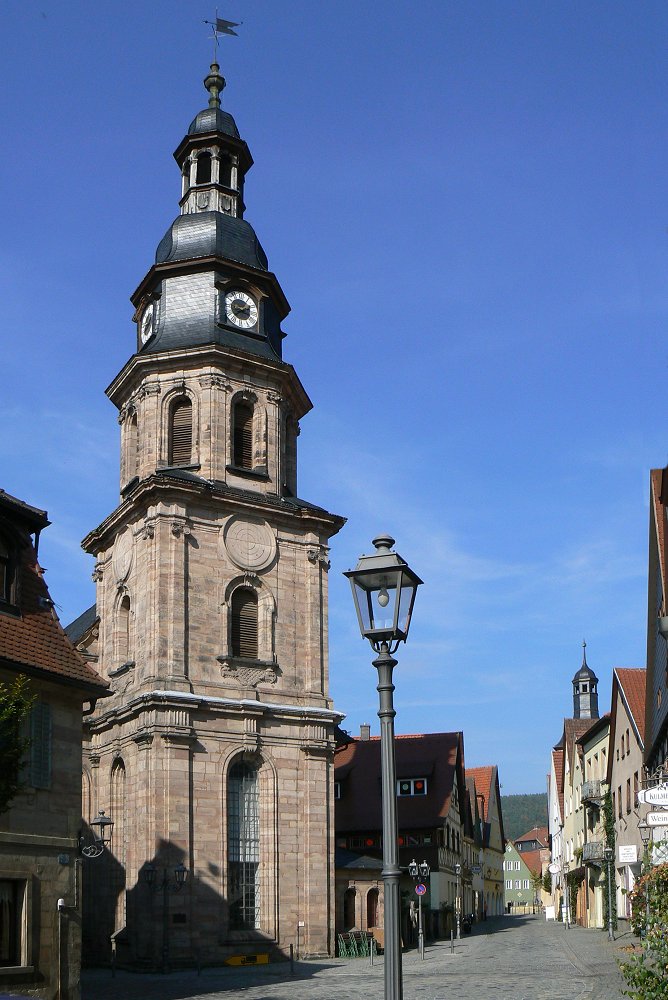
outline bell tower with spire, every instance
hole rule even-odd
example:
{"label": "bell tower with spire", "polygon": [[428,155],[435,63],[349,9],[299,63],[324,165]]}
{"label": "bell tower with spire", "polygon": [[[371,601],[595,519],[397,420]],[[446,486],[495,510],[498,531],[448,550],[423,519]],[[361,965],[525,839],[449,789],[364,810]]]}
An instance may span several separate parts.
{"label": "bell tower with spire", "polygon": [[[95,879],[89,903],[96,917],[85,921],[89,961],[109,959],[109,941],[116,940],[126,963],[147,966],[169,961],[214,963],[243,952],[286,952],[299,926],[301,955],[333,955],[333,758],[335,725],[342,719],[329,698],[327,650],[328,542],[345,520],[297,496],[297,442],[300,421],[312,405],[293,367],[282,359],[283,324],[290,307],[245,212],[244,184],[253,159],[231,115],[219,107],[225,82],[215,61],[205,80],[209,105],[196,115],[174,154],[181,175],[180,212],[158,244],[154,262],[132,296],[137,348],[106,391],[120,420],[120,500],[113,512],[83,540],[84,549],[95,557],[96,602],[94,631],[86,648],[114,692],[88,719],[85,750],[84,801],[94,812],[105,803],[115,823],[109,879]],[[184,888],[156,899],[143,874],[157,869],[169,876],[180,863],[189,871]]]}
{"label": "bell tower with spire", "polygon": [[573,719],[590,719],[595,720],[599,718],[598,697],[597,685],[599,680],[587,663],[586,656],[586,642],[583,640],[583,660],[581,666],[572,679],[573,691]]}

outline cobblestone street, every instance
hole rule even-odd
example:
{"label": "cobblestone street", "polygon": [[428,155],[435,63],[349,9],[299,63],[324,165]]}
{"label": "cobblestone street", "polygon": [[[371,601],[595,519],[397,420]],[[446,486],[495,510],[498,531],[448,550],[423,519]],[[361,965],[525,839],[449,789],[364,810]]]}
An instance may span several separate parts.
{"label": "cobblestone street", "polygon": [[[622,1000],[622,980],[614,961],[623,946],[634,941],[630,934],[623,935],[612,945],[602,931],[574,927],[567,931],[561,924],[547,924],[539,917],[510,917],[491,920],[474,928],[474,933],[455,943],[454,955],[448,942],[429,946],[423,962],[413,950],[404,955],[404,1000],[487,1000]],[[114,979],[108,970],[85,971],[82,982],[82,1000],[212,1000],[237,996],[246,1000],[381,1000],[383,993],[383,965],[381,956],[371,968],[368,959],[296,962],[293,976],[287,963],[255,968],[203,970],[199,977],[194,971],[167,975],[118,973]]]}

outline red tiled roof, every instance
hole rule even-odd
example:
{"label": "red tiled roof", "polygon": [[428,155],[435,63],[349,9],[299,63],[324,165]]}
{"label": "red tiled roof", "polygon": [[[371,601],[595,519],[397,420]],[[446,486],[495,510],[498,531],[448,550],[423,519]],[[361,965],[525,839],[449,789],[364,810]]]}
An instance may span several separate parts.
{"label": "red tiled roof", "polygon": [[542,872],[542,860],[541,856],[546,851],[538,849],[538,850],[518,852],[520,857],[529,870],[534,874]]}
{"label": "red tiled roof", "polygon": [[86,662],[70,643],[54,611],[52,602],[32,545],[26,537],[24,546],[20,550],[21,563],[19,571],[20,614],[0,613],[0,665],[19,670],[24,667],[28,673],[38,671],[83,688],[97,696],[102,696],[109,686]]}
{"label": "red tiled roof", "polygon": [[646,686],[646,668],[618,668],[614,669],[630,712],[638,730],[640,737],[643,742],[645,737],[645,708]]}
{"label": "red tiled roof", "polygon": [[560,818],[563,823],[564,816],[564,784],[563,780],[564,766],[564,755],[563,748],[554,748],[552,753],[559,806],[560,810]]}
{"label": "red tiled roof", "polygon": [[[427,794],[423,796],[397,797],[398,822],[401,827],[425,828],[434,826],[439,818],[445,817],[449,811],[453,785],[456,778],[458,757],[461,767],[463,760],[462,733],[457,732],[402,736],[397,737],[395,747],[397,778],[427,778]],[[335,780],[341,782],[341,795],[336,804],[336,832],[376,830],[381,828],[381,794],[380,739],[376,737],[367,740],[355,739],[335,751]],[[464,788],[462,783],[461,794],[462,810],[464,805]]]}
{"label": "red tiled roof", "polygon": [[490,793],[494,776],[494,766],[483,766],[474,768],[468,767],[465,774],[475,780],[476,792],[483,800],[483,807],[479,811],[484,822],[487,822],[488,805],[490,800]]}
{"label": "red tiled roof", "polygon": [[520,837],[515,839],[514,843],[517,844],[519,842],[535,840],[545,848],[548,844],[548,829],[545,825],[538,827],[534,827],[526,833]]}

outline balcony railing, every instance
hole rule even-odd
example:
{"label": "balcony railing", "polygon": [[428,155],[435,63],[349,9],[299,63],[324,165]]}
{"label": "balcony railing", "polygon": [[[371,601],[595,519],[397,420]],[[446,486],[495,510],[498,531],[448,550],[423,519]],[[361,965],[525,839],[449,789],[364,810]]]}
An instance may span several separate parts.
{"label": "balcony railing", "polygon": [[585,781],[582,786],[581,797],[582,802],[588,802],[599,803],[603,796],[601,789],[601,781],[598,779]]}
{"label": "balcony railing", "polygon": [[582,851],[582,861],[586,863],[589,862],[598,862],[604,860],[604,842],[593,841],[584,845]]}

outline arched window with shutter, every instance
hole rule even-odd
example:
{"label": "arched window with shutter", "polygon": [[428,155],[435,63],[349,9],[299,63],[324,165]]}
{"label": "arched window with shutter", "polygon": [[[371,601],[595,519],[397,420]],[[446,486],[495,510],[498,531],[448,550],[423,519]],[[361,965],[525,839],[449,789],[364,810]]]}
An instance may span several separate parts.
{"label": "arched window with shutter", "polygon": [[234,406],[233,417],[233,465],[240,468],[249,470],[253,468],[253,419],[254,411],[251,403],[244,401],[238,403]]}
{"label": "arched window with shutter", "polygon": [[169,448],[168,461],[170,465],[175,466],[190,465],[192,460],[192,403],[187,397],[181,397],[173,404],[170,415],[169,430]]}
{"label": "arched window with shutter", "polygon": [[231,656],[252,659],[258,659],[258,601],[257,594],[249,588],[241,587],[233,592],[231,604]]}

